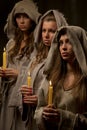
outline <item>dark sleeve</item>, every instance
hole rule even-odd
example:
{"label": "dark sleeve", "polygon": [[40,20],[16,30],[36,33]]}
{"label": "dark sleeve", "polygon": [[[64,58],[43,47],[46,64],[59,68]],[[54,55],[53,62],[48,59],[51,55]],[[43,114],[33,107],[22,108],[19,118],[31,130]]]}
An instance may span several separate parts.
{"label": "dark sleeve", "polygon": [[60,114],[60,118],[59,129],[62,130],[67,129],[68,130],[72,130],[70,129],[75,130],[87,130],[87,113],[83,114],[76,114],[72,112],[65,110],[59,109]]}
{"label": "dark sleeve", "polygon": [[82,115],[81,114],[77,114],[76,117],[75,125],[74,130],[87,130],[87,113],[86,113]]}

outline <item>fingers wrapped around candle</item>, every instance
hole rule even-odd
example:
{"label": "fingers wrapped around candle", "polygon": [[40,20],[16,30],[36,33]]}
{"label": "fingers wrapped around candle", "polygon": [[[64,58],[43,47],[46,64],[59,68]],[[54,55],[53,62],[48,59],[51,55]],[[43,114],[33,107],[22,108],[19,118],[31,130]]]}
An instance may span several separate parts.
{"label": "fingers wrapped around candle", "polygon": [[4,77],[4,71],[0,66],[0,77]]}
{"label": "fingers wrapped around candle", "polygon": [[44,119],[49,122],[52,123],[54,123],[55,124],[56,122],[57,124],[60,119],[60,115],[58,109],[55,108],[54,105],[49,105],[45,107],[44,107],[42,115],[43,119]]}
{"label": "fingers wrapped around candle", "polygon": [[18,70],[11,68],[5,68],[7,69],[0,68],[0,76],[5,77],[17,77],[18,75]]}
{"label": "fingers wrapped around candle", "polygon": [[23,96],[26,95],[31,95],[32,93],[32,88],[27,85],[22,85],[20,89],[21,92]]}
{"label": "fingers wrapped around candle", "polygon": [[27,94],[23,96],[23,103],[30,104],[28,105],[36,106],[37,104],[37,98],[38,100],[37,95],[27,95]]}

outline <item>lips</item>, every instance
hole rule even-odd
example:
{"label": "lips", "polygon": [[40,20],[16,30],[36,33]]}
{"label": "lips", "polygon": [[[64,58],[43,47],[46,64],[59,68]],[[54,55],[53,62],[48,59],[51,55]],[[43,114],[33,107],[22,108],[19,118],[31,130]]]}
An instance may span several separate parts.
{"label": "lips", "polygon": [[45,41],[44,39],[44,42],[48,42],[50,41],[46,39]]}
{"label": "lips", "polygon": [[20,28],[25,28],[25,26],[24,25],[20,25]]}
{"label": "lips", "polygon": [[63,52],[62,54],[61,52],[62,56],[68,56],[68,53],[67,52]]}
{"label": "lips", "polygon": [[50,40],[43,40],[43,43],[48,44],[50,44]]}
{"label": "lips", "polygon": [[50,44],[51,44],[49,40],[43,40],[43,42],[46,46],[50,46]]}
{"label": "lips", "polygon": [[49,40],[44,40],[45,43],[49,43]]}

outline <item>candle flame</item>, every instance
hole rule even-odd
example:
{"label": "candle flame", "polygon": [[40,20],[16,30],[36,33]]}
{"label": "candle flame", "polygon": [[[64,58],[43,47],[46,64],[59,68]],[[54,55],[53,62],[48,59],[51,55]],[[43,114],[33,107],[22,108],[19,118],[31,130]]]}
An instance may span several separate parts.
{"label": "candle flame", "polygon": [[6,49],[4,47],[4,53]]}
{"label": "candle flame", "polygon": [[30,76],[30,71],[28,71],[28,76]]}
{"label": "candle flame", "polygon": [[50,86],[53,84],[51,83],[53,82],[49,81]]}

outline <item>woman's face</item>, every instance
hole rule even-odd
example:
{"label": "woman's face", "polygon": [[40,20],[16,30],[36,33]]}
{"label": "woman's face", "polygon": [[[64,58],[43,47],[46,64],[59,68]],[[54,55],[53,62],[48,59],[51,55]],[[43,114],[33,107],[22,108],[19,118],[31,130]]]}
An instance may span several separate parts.
{"label": "woman's face", "polygon": [[17,14],[16,19],[17,26],[19,27],[21,31],[28,31],[31,27],[31,19],[25,14]]}
{"label": "woman's face", "polygon": [[44,21],[42,27],[42,39],[43,43],[47,46],[50,46],[51,45],[51,41],[52,41],[54,35],[57,28],[56,22],[54,21]]}
{"label": "woman's face", "polygon": [[59,48],[62,59],[63,59],[69,62],[73,61],[75,58],[74,51],[73,53],[73,48],[66,34],[65,35],[61,35],[60,39],[59,40]]}

